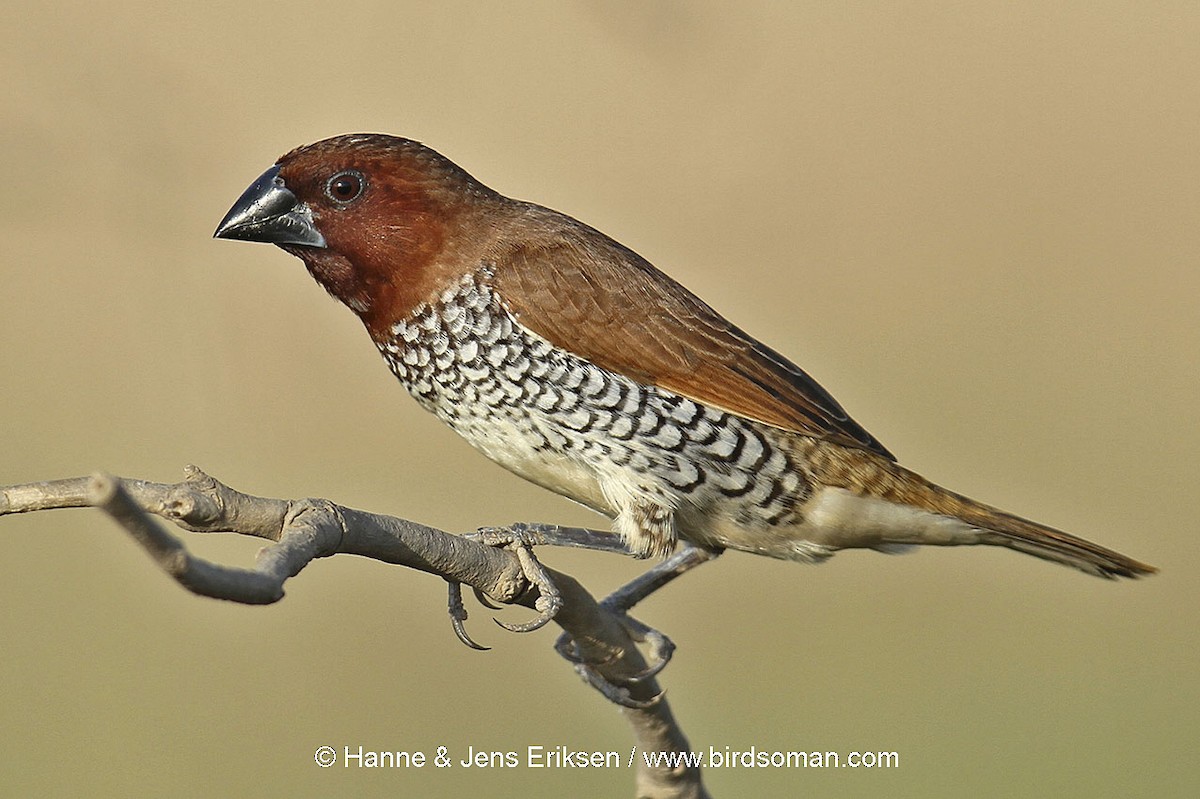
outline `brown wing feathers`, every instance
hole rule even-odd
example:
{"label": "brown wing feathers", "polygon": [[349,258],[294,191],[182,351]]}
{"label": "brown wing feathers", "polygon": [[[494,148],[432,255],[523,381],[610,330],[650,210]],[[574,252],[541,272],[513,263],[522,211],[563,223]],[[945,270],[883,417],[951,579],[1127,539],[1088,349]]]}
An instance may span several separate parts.
{"label": "brown wing feathers", "polygon": [[731,324],[702,301],[633,252],[593,230],[577,223],[544,240],[528,239],[499,259],[494,280],[498,292],[522,324],[552,343],[609,370],[733,413],[782,429],[872,451],[893,460],[891,454],[850,417],[818,383],[791,362]]}

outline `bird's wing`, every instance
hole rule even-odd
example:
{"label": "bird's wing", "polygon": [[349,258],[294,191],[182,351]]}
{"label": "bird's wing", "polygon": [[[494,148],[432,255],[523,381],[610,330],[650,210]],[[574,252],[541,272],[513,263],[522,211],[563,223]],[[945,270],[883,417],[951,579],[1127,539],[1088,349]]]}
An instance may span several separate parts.
{"label": "bird's wing", "polygon": [[493,282],[502,301],[522,325],[554,344],[603,368],[645,384],[651,384],[724,411],[793,432],[871,451],[894,460],[890,453],[846,413],[833,397],[805,372],[722,317],[708,305],[632,251],[577,222],[568,232],[537,241],[524,241],[496,257]]}

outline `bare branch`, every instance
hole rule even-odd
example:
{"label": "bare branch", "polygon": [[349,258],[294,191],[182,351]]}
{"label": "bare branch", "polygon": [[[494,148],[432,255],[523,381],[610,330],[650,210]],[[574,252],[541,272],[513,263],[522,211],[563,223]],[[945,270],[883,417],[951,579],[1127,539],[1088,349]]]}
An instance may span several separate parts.
{"label": "bare branch", "polygon": [[[104,475],[0,487],[0,515],[64,508],[99,507],[117,521],[166,573],[193,593],[246,604],[269,604],[284,597],[283,584],[315,559],[336,554],[354,554],[431,573],[467,585],[497,601],[536,609],[540,591],[526,576],[519,554],[406,520],[349,509],[321,499],[284,500],[258,497],[237,492],[190,465],[183,483],[163,484]],[[610,684],[628,684],[630,697],[645,707],[622,707],[641,752],[687,751],[688,744],[668,705],[641,652],[616,613],[600,603],[572,576],[545,568],[563,603],[553,620],[575,641],[575,654]],[[182,541],[155,520],[156,515],[194,533],[228,532],[268,539],[251,570],[224,566],[191,555]],[[698,767],[652,768],[640,757],[635,778],[638,797],[707,797]],[[555,527],[555,541],[584,546],[595,543],[595,532]]]}

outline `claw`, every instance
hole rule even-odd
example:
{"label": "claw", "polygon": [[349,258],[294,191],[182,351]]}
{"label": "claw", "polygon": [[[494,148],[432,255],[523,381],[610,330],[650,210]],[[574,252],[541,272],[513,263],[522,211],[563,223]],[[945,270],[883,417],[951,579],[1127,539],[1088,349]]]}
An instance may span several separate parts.
{"label": "claw", "polygon": [[532,632],[545,626],[555,617],[562,606],[562,599],[545,570],[533,555],[530,545],[519,531],[514,533],[513,539],[507,546],[514,550],[527,580],[538,588],[540,595],[536,601],[535,606],[539,615],[529,622],[519,623],[511,623],[494,619],[498,625],[507,630],[519,633]]}
{"label": "claw", "polygon": [[605,607],[618,615],[627,631],[636,643],[648,645],[649,664],[646,669],[624,679],[632,683],[642,682],[659,674],[669,663],[676,647],[672,640],[666,635],[635,618],[623,612],[620,608],[611,606],[609,602],[603,602]]}
{"label": "claw", "polygon": [[541,614],[530,622],[519,623],[515,623],[503,621],[497,618],[493,618],[494,622],[503,629],[516,633],[526,633],[535,631],[546,625],[550,621],[552,617]]}
{"label": "claw", "polygon": [[658,693],[646,700],[635,699],[627,688],[621,687],[614,684],[606,679],[590,666],[586,664],[577,664],[575,668],[577,673],[588,683],[613,703],[632,709],[647,709],[656,705],[661,701],[665,694],[665,690]]}
{"label": "claw", "polygon": [[[636,685],[652,679],[666,667],[671,659],[675,646],[668,637],[629,615],[630,609],[651,594],[693,568],[718,556],[722,552],[688,545],[665,561],[614,592],[600,603],[603,608],[615,616],[635,643],[647,645],[649,666],[641,672],[619,679],[624,685]],[[579,654],[579,646],[565,634],[556,641],[555,648],[560,655],[573,664],[579,673],[608,699],[623,706],[642,708],[653,705],[662,697],[661,693],[646,701],[633,699],[627,688],[615,685],[601,675],[598,669],[608,662],[589,662]]]}
{"label": "claw", "polygon": [[488,651],[490,647],[482,646],[469,637],[466,631],[464,623],[468,615],[462,600],[461,583],[448,581],[448,590],[449,594],[448,603],[452,626],[457,638],[465,645],[478,651]]}
{"label": "claw", "polygon": [[555,651],[562,657],[573,665],[583,665],[588,662],[578,653],[578,646],[569,633],[563,632],[556,640],[554,646]]}
{"label": "claw", "polygon": [[655,677],[659,673],[670,663],[676,646],[671,639],[656,631],[657,635],[657,640],[652,639],[650,648],[651,664],[643,673],[637,675],[634,679],[641,681]]}
{"label": "claw", "polygon": [[646,682],[660,673],[669,663],[675,647],[674,643],[665,635],[629,615],[614,603],[603,602],[604,607],[615,615],[635,643],[644,643],[649,647],[647,668],[637,673],[620,679],[621,685],[614,683],[601,674],[599,668],[613,661],[611,657],[603,661],[588,661],[580,655],[576,642],[566,632],[556,640],[554,647],[557,653],[573,665],[577,673],[610,701],[628,708],[645,709],[653,706],[661,700],[663,691],[647,700],[635,699],[627,686],[632,686]]}
{"label": "claw", "polygon": [[489,651],[491,647],[481,645],[474,641],[467,633],[464,625],[461,620],[454,619],[452,622],[452,627],[458,639],[467,646],[477,651]]}
{"label": "claw", "polygon": [[[507,630],[520,633],[531,632],[546,626],[557,614],[562,607],[561,596],[547,573],[532,553],[531,546],[541,540],[530,533],[530,528],[526,525],[518,523],[507,529],[495,528],[483,528],[468,537],[490,546],[507,548],[514,552],[521,567],[523,575],[529,584],[537,588],[539,596],[535,603],[538,615],[528,622],[512,623],[494,619],[498,625]],[[460,641],[471,648],[478,650],[490,649],[474,642],[466,632],[464,623],[467,617],[467,612],[462,602],[461,583],[449,582],[449,608],[453,630]],[[501,609],[476,588],[472,588],[476,597],[484,606],[494,610]]]}
{"label": "claw", "polygon": [[489,597],[480,590],[472,586],[472,590],[477,601],[482,605],[492,610],[500,610],[501,607],[492,603]]}

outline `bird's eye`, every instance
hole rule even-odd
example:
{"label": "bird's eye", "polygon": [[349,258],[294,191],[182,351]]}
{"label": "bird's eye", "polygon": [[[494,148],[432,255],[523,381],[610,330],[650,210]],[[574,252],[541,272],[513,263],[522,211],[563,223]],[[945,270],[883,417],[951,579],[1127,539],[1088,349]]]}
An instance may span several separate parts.
{"label": "bird's eye", "polygon": [[356,200],[364,191],[366,184],[364,176],[356,170],[346,170],[331,177],[327,183],[325,190],[328,197],[336,203],[344,205]]}

